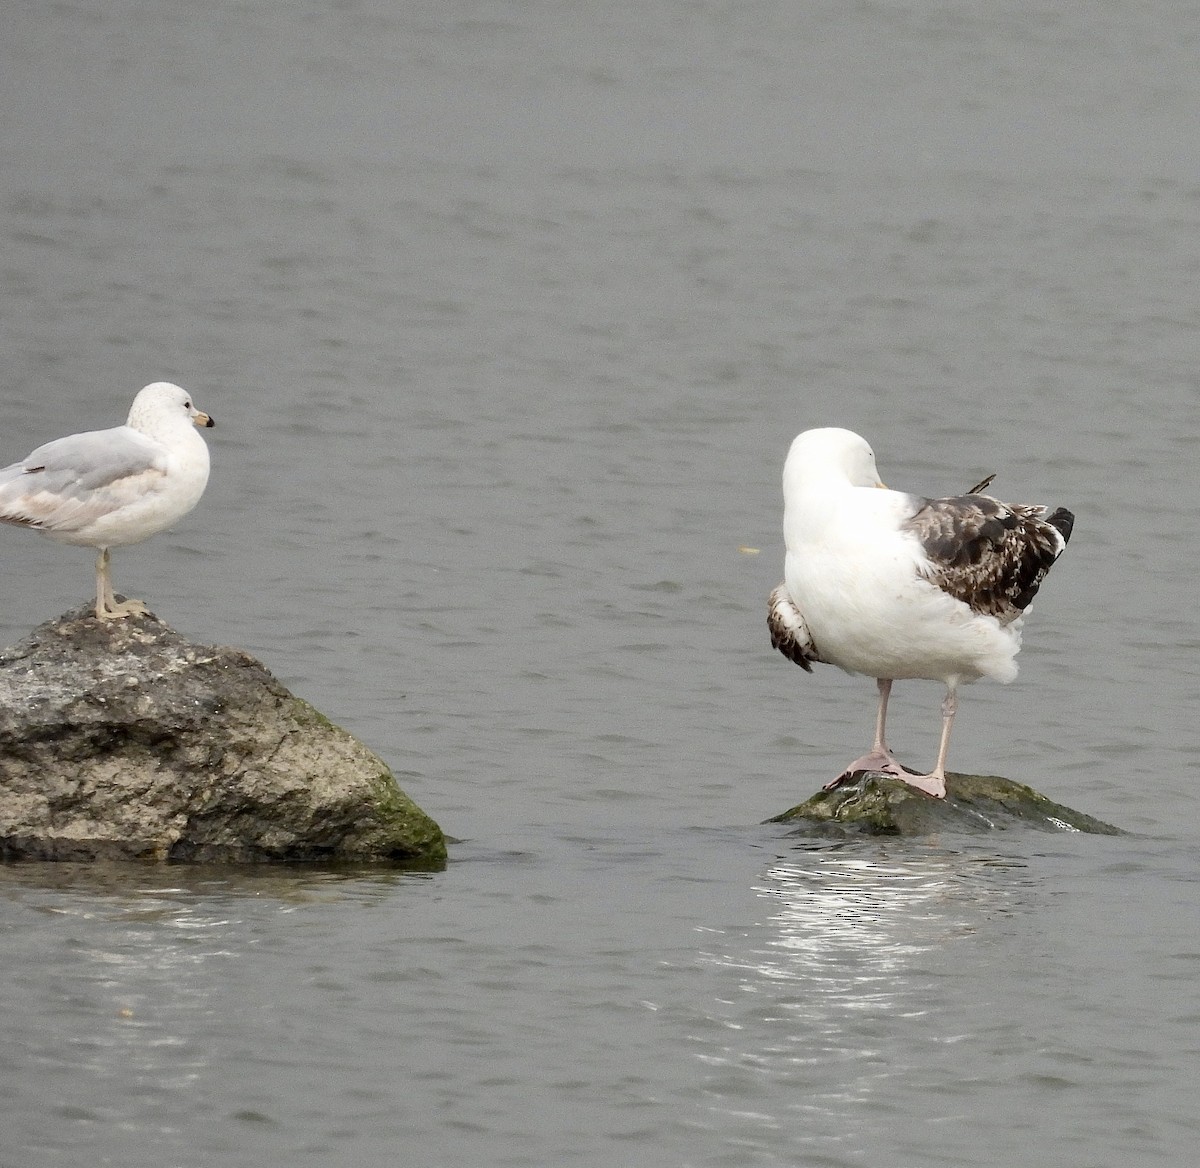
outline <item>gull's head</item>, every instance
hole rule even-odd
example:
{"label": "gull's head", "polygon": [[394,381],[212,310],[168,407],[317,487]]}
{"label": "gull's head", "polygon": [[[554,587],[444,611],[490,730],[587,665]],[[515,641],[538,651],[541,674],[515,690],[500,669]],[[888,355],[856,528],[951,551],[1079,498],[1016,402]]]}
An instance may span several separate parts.
{"label": "gull's head", "polygon": [[158,382],[145,386],[134,398],[126,424],[135,429],[149,433],[162,427],[175,425],[181,421],[203,427],[212,427],[214,422],[211,416],[196,407],[190,395],[180,386],[167,382]]}
{"label": "gull's head", "polygon": [[842,428],[819,428],[804,431],[793,440],[784,466],[783,485],[785,496],[815,486],[844,486],[885,488],[879,476],[873,451],[865,439],[853,432]]}

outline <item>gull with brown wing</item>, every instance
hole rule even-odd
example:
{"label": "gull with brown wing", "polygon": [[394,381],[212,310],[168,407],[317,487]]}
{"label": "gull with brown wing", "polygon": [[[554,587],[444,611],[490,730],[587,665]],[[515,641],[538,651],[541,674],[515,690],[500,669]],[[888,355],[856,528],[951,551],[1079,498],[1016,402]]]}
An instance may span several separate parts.
{"label": "gull with brown wing", "polygon": [[[1048,571],[1067,544],[1074,522],[1071,512],[1037,505],[1007,504],[982,493],[991,477],[963,496],[933,499],[887,489],[879,478],[873,450],[861,436],[840,428],[803,431],[793,442],[783,468],[785,581],[771,593],[768,618],[773,646],[810,673],[814,661],[876,678],[879,698],[872,751],[848,765],[827,790],[861,772],[886,772],[935,797],[945,796],[945,766],[960,684],[987,677],[1007,684],[1016,678],[1023,618]],[[894,680],[914,678],[944,682],[941,737],[935,767],[926,775],[913,774],[900,765],[886,744],[887,705]]]}

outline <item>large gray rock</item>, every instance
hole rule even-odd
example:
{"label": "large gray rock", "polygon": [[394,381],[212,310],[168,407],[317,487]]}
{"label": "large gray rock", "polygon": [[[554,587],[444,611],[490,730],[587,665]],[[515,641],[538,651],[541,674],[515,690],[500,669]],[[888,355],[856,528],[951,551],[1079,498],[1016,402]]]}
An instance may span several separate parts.
{"label": "large gray rock", "polygon": [[0,858],[70,859],[131,858],[159,860],[388,862],[428,868],[443,865],[447,851],[441,829],[399,789],[384,761],[277,682],[261,663],[238,649],[192,644],[151,614],[100,623],[86,606],[39,626],[25,641],[0,653]]}
{"label": "large gray rock", "polygon": [[876,773],[865,773],[852,783],[846,783],[830,791],[823,790],[796,806],[772,818],[769,822],[789,822],[806,831],[822,834],[890,834],[919,835],[942,831],[988,831],[1022,826],[1049,831],[1073,831],[1098,834],[1121,834],[1118,828],[1053,801],[1032,788],[1001,777],[947,773],[947,798],[939,799],[923,793],[893,777]]}

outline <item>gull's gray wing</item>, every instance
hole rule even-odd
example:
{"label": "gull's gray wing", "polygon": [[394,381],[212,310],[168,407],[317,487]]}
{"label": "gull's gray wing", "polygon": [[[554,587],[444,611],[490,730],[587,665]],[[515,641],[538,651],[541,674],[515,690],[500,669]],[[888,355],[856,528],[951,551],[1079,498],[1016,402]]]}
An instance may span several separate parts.
{"label": "gull's gray wing", "polygon": [[151,494],[164,477],[167,468],[166,453],[158,443],[138,432],[124,426],[105,430],[85,432],[54,440],[37,448],[21,461],[0,470],[0,521],[51,531],[75,532],[103,516]]}

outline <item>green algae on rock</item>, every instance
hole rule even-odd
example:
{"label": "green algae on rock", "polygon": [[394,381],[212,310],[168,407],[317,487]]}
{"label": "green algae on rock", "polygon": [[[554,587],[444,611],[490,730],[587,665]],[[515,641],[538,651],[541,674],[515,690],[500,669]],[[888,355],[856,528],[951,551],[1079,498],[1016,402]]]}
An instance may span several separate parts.
{"label": "green algae on rock", "polygon": [[101,623],[83,607],[40,626],[19,644],[0,653],[0,858],[59,860],[130,859],[207,862],[310,861],[387,864],[426,869],[442,868],[447,855],[440,827],[400,790],[386,764],[358,740],[280,684],[259,661],[238,649],[195,645],[150,614]]}
{"label": "green algae on rock", "polygon": [[820,834],[885,834],[920,835],[943,831],[981,832],[1022,826],[1047,831],[1062,831],[1109,835],[1122,834],[1118,828],[1048,799],[1032,788],[998,776],[971,775],[948,772],[946,799],[933,798],[890,776],[872,772],[829,791],[821,790],[804,802],[766,821],[796,824],[801,829]]}

